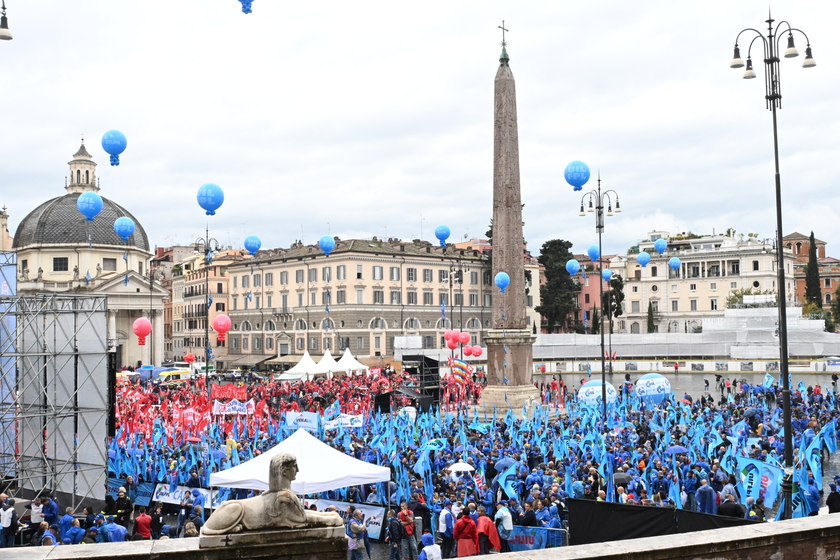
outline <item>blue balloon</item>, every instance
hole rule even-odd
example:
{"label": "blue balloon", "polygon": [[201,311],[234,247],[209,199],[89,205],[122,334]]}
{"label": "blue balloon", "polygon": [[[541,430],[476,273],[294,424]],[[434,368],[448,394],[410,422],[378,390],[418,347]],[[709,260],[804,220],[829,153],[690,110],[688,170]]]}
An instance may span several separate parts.
{"label": "blue balloon", "polygon": [[251,255],[255,255],[261,246],[261,241],[256,235],[250,235],[245,238],[244,243],[244,247]]}
{"label": "blue balloon", "polygon": [[450,228],[445,225],[439,225],[435,230],[435,234],[436,238],[440,241],[440,246],[445,248],[446,244],[446,240],[450,235]]}
{"label": "blue balloon", "polygon": [[583,185],[587,183],[590,178],[590,169],[584,162],[576,160],[567,165],[565,172],[565,178],[568,183],[573,186],[575,191],[582,190]]}
{"label": "blue balloon", "polygon": [[566,264],[566,269],[569,274],[573,276],[577,274],[580,270],[580,263],[575,259],[570,259]]}
{"label": "blue balloon", "polygon": [[103,205],[102,197],[98,194],[92,191],[88,191],[81,194],[77,200],[77,208],[85,217],[86,221],[93,221],[96,216],[102,211]]}
{"label": "blue balloon", "polygon": [[510,283],[510,278],[508,274],[504,272],[500,272],[496,274],[496,275],[494,280],[495,284],[500,290],[504,294],[506,290]]}
{"label": "blue balloon", "polygon": [[669,261],[669,266],[675,271],[679,269],[681,265],[681,260],[677,257],[672,257]]}
{"label": "blue balloon", "polygon": [[637,261],[642,267],[646,267],[646,265],[650,262],[651,258],[649,253],[642,251],[637,256]]}
{"label": "blue balloon", "polygon": [[127,140],[124,134],[116,130],[112,130],[105,133],[102,138],[101,143],[103,148],[110,156],[110,162],[112,166],[119,166],[119,155],[127,148]]}
{"label": "blue balloon", "polygon": [[636,395],[642,400],[651,402],[654,404],[658,404],[671,395],[671,385],[667,378],[658,373],[649,373],[640,377],[635,385]]}
{"label": "blue balloon", "polygon": [[613,275],[612,271],[609,269],[603,269],[601,272],[602,279],[608,282],[610,281]]}
{"label": "blue balloon", "polygon": [[587,249],[587,253],[591,260],[595,261],[599,259],[600,255],[600,251],[598,246],[596,245],[592,245]]}
{"label": "blue balloon", "polygon": [[656,240],[654,244],[654,248],[660,255],[664,253],[666,251],[667,247],[667,241],[661,238]]}
{"label": "blue balloon", "polygon": [[332,236],[326,235],[319,239],[319,246],[326,256],[328,256],[334,250],[336,245],[335,240]]}
{"label": "blue balloon", "polygon": [[198,189],[197,198],[198,204],[204,209],[206,210],[206,215],[215,215],[215,211],[224,203],[224,192],[218,185],[211,183],[207,183]]}
{"label": "blue balloon", "polygon": [[135,232],[135,222],[131,218],[123,216],[115,220],[113,228],[116,234],[124,241],[128,241],[129,237]]}

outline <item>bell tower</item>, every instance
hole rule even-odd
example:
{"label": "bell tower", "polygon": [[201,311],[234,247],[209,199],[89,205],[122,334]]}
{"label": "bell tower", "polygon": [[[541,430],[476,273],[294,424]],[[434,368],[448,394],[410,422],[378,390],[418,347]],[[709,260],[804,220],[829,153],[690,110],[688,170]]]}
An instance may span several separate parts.
{"label": "bell tower", "polygon": [[92,161],[92,156],[87,152],[83,140],[77,152],[73,156],[73,160],[69,162],[70,170],[70,177],[69,184],[64,186],[68,193],[82,193],[88,191],[99,191],[100,189],[96,182],[95,169],[97,164]]}

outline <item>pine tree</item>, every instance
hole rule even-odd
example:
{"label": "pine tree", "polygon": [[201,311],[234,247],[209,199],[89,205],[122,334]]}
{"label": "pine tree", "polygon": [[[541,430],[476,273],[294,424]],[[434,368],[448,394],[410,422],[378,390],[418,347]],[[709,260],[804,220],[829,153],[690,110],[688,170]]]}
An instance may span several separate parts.
{"label": "pine tree", "polygon": [[574,257],[570,251],[572,246],[571,242],[557,239],[547,241],[543,244],[540,253],[539,261],[545,268],[546,283],[540,288],[541,304],[534,309],[546,319],[548,333],[553,333],[557,327],[561,328],[565,326],[567,316],[575,307],[575,295],[581,287],[566,270],[566,263]]}
{"label": "pine tree", "polygon": [[647,332],[652,333],[656,332],[656,326],[654,322],[654,313],[653,308],[652,301],[649,301],[649,304],[647,314]]}
{"label": "pine tree", "polygon": [[806,291],[805,296],[806,302],[811,302],[821,308],[822,306],[822,297],[820,284],[819,267],[817,256],[817,248],[813,231],[812,230],[809,240],[809,257],[808,262],[805,268],[805,275]]}

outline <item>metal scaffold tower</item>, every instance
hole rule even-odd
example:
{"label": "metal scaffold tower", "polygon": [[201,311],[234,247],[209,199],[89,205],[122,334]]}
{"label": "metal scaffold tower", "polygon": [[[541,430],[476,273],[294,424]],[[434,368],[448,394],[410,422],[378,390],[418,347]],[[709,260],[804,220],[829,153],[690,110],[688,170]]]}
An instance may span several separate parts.
{"label": "metal scaffold tower", "polygon": [[107,298],[101,295],[55,294],[41,293],[32,295],[0,295],[0,440],[0,473],[3,477],[2,486],[13,488],[18,495],[31,497],[48,491],[58,496],[62,504],[77,508],[90,500],[100,500],[107,480],[107,448],[105,441],[111,430],[114,377],[113,364],[109,364],[109,346],[107,322]]}

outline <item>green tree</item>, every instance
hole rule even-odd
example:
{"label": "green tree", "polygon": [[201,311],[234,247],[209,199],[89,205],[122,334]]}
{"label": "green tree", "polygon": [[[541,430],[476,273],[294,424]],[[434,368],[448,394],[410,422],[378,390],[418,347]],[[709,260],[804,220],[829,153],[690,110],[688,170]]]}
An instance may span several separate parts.
{"label": "green tree", "polygon": [[600,332],[601,320],[597,308],[593,308],[592,313],[590,325],[590,334],[599,334]]}
{"label": "green tree", "polygon": [[553,333],[557,327],[565,327],[567,317],[573,310],[575,306],[575,294],[580,290],[580,286],[568,273],[565,268],[567,261],[573,258],[571,251],[572,243],[564,240],[556,239],[547,241],[542,246],[538,260],[545,269],[546,283],[540,288],[541,304],[535,308],[546,320],[548,333]]}
{"label": "green tree", "polygon": [[819,269],[819,265],[817,257],[817,248],[813,231],[811,231],[809,242],[809,257],[807,265],[805,267],[805,281],[806,287],[805,298],[806,302],[811,302],[821,308],[822,306],[822,299],[820,283]]}
{"label": "green tree", "polygon": [[656,326],[654,322],[654,313],[653,308],[652,301],[649,302],[647,313],[647,332],[652,333],[656,332]]}
{"label": "green tree", "polygon": [[840,323],[840,284],[835,291],[832,299],[830,305],[831,312],[833,316],[833,323],[836,324]]}
{"label": "green tree", "polygon": [[604,316],[608,318],[611,325],[613,317],[620,317],[623,313],[622,305],[625,298],[623,290],[624,282],[622,276],[617,274],[612,276],[609,282],[610,289],[604,292],[604,302],[602,306],[602,312]]}

